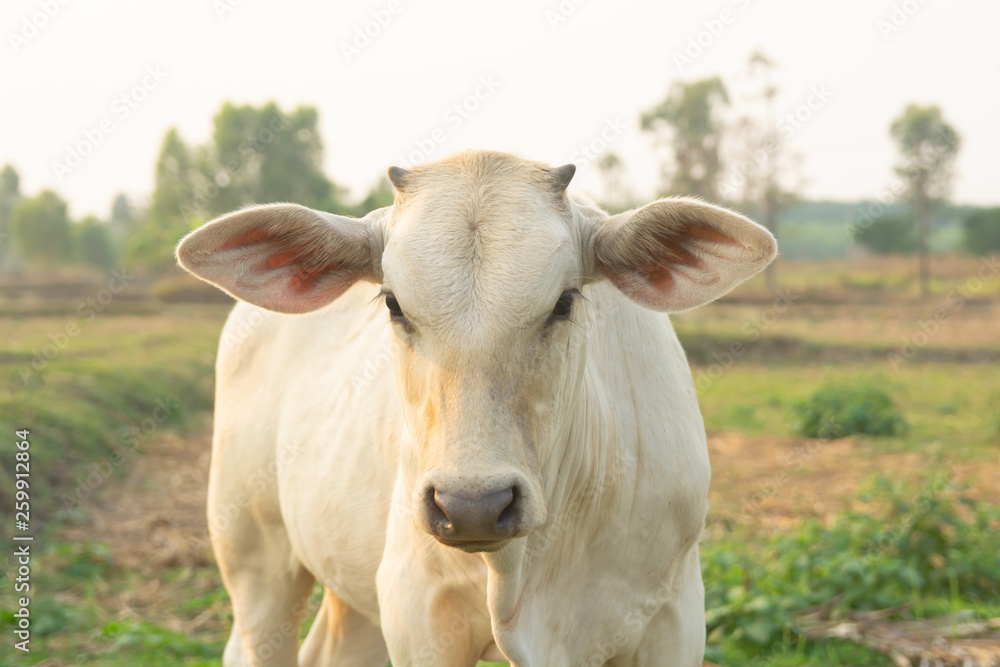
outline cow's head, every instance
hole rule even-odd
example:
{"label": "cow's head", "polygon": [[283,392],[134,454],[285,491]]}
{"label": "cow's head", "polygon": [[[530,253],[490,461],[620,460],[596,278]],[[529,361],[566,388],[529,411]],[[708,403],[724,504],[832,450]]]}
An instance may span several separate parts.
{"label": "cow's head", "polygon": [[388,172],[398,194],[394,205],[357,220],[286,204],[253,207],[223,217],[190,234],[178,248],[182,266],[242,300],[283,313],[304,313],[326,306],[360,280],[378,283],[395,338],[395,372],[406,423],[400,470],[417,525],[443,543],[470,551],[492,551],[540,526],[546,516],[545,489],[541,472],[566,440],[585,365],[588,306],[583,291],[588,284],[606,278],[634,301],[658,311],[680,311],[710,302],[764,267],[775,255],[775,241],[765,229],[734,213],[693,199],[665,199],[613,217],[568,199],[565,191],[576,169],[572,165],[556,168],[493,152],[468,152],[408,170],[393,168]]}

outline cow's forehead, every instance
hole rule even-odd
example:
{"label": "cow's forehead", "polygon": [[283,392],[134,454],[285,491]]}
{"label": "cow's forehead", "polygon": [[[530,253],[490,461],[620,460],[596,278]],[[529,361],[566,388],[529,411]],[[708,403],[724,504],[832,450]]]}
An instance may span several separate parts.
{"label": "cow's forehead", "polygon": [[481,160],[470,164],[444,164],[414,172],[407,180],[407,190],[399,199],[391,223],[382,263],[386,284],[415,316],[442,328],[469,327],[517,327],[532,317],[559,293],[581,271],[567,202],[552,189],[551,182],[539,164],[530,162],[486,164]]}

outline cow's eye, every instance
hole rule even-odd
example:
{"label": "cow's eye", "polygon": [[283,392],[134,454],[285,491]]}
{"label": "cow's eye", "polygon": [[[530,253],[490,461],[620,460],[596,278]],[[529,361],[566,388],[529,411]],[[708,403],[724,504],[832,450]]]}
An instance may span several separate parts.
{"label": "cow's eye", "polygon": [[552,311],[551,316],[551,320],[565,320],[570,317],[574,300],[577,293],[575,290],[567,290],[561,294]]}
{"label": "cow's eye", "polygon": [[403,312],[395,296],[391,294],[387,294],[385,297],[385,304],[390,313],[390,318],[394,320],[400,320],[404,318]]}

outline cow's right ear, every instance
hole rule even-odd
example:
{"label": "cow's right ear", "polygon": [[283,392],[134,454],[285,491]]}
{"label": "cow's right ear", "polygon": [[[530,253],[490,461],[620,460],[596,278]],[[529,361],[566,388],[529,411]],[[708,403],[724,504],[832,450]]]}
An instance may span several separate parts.
{"label": "cow's right ear", "polygon": [[269,310],[285,313],[305,313],[321,308],[336,299],[359,280],[381,281],[382,224],[389,209],[379,209],[360,219],[351,218],[324,213],[293,204],[273,204],[252,207],[226,215],[206,224],[185,237],[177,248],[177,258],[181,266],[198,277],[219,287],[236,298]]}

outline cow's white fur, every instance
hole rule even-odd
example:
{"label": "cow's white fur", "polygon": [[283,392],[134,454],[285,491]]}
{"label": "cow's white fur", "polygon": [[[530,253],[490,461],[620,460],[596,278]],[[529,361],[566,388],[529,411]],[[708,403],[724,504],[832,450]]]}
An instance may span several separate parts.
{"label": "cow's white fur", "polygon": [[[508,658],[517,667],[701,665],[705,627],[697,542],[706,515],[709,463],[691,375],[668,318],[634,303],[667,311],[695,307],[723,294],[774,258],[775,242],[766,230],[734,213],[690,199],[667,199],[613,218],[565,196],[544,166],[500,153],[468,152],[408,171],[394,205],[358,221],[287,205],[252,208],[212,222],[183,240],[177,255],[184,266],[248,302],[237,305],[225,329],[217,365],[217,400],[209,506],[213,547],[233,602],[235,622],[223,663],[231,665],[324,665],[382,667],[390,654],[394,665],[467,667],[481,657]],[[524,537],[506,541],[494,552],[470,553],[440,544],[421,528],[419,492],[427,479],[469,488],[499,476],[525,485]],[[297,628],[314,578],[327,589],[319,617],[299,652]],[[581,289],[570,322],[547,323],[547,315],[564,289]],[[390,325],[377,299],[380,289],[394,293],[409,323]],[[312,314],[265,316],[259,307]]]}

